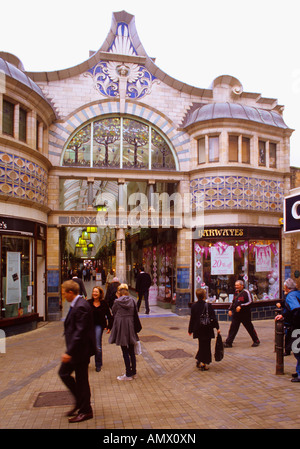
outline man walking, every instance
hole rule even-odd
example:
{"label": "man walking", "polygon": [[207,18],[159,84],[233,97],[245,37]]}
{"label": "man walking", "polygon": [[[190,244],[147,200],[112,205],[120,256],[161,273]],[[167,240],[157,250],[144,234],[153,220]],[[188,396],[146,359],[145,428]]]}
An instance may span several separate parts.
{"label": "man walking", "polygon": [[[88,368],[91,356],[96,353],[96,347],[92,308],[88,302],[79,294],[79,284],[69,279],[62,284],[62,288],[66,299],[70,304],[69,312],[64,323],[66,347],[66,351],[62,356],[62,362],[59,371],[59,375],[61,379],[74,396],[75,400],[75,407],[66,415],[70,417],[69,422],[72,423],[84,421],[93,418],[93,412],[90,400],[91,396],[88,375]],[[75,379],[71,374],[75,371]]]}
{"label": "man walking", "polygon": [[232,303],[229,309],[229,316],[232,316],[232,320],[228,336],[225,343],[224,347],[232,347],[232,344],[239,329],[241,323],[242,323],[251,337],[253,341],[252,347],[258,346],[260,343],[257,334],[251,321],[251,307],[252,299],[249,291],[244,288],[244,283],[241,279],[235,282],[235,288],[236,294]]}
{"label": "man walking", "polygon": [[136,282],[136,290],[138,293],[138,298],[137,307],[138,311],[139,311],[142,300],[143,296],[144,297],[145,303],[145,309],[146,309],[145,313],[148,314],[150,313],[149,304],[149,289],[151,285],[151,278],[149,274],[145,272],[143,266],[140,270],[140,272],[137,277]]}
{"label": "man walking", "polygon": [[72,280],[78,284],[79,286],[79,294],[85,297],[86,300],[87,298],[87,294],[84,283],[81,278],[78,277],[78,271],[76,270],[74,270]]}

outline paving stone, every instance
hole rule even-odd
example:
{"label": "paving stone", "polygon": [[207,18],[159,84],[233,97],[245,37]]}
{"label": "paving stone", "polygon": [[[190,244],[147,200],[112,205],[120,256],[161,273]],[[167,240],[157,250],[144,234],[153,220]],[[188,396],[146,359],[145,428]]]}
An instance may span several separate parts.
{"label": "paving stone", "polygon": [[[1,354],[0,385],[0,429],[9,429],[177,429],[294,429],[300,427],[300,384],[291,384],[291,374],[295,372],[296,360],[293,355],[284,358],[284,375],[276,375],[276,356],[274,352],[274,322],[270,320],[254,322],[262,344],[254,349],[247,333],[242,326],[231,349],[226,349],[224,359],[220,362],[212,361],[208,371],[203,372],[197,369],[194,358],[198,348],[198,341],[189,336],[187,331],[189,318],[172,315],[166,317],[141,317],[143,328],[140,336],[144,353],[137,357],[138,378],[130,382],[119,382],[116,377],[125,372],[121,348],[108,343],[108,334],[103,334],[103,367],[100,373],[95,372],[94,358],[91,359],[89,371],[94,419],[79,424],[71,425],[65,415],[71,404],[58,402],[64,398],[69,402],[70,398],[58,375],[61,354],[65,351],[62,322],[41,323],[39,328],[26,334],[7,337],[6,354]],[[220,322],[223,339],[227,334],[230,323]],[[41,405],[41,399],[50,401]]]}

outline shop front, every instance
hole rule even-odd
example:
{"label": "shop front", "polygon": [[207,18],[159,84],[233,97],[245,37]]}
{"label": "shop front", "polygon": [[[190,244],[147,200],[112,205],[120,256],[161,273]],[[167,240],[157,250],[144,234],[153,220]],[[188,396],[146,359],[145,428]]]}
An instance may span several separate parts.
{"label": "shop front", "polygon": [[143,267],[146,272],[150,274],[152,281],[152,285],[149,292],[149,297],[150,305],[158,305],[163,308],[171,308],[175,302],[176,284],[176,231],[173,229],[141,229],[138,233],[134,234],[130,240],[130,245],[127,245],[129,251],[127,251],[127,261],[130,261],[128,273],[128,282],[131,287],[135,289],[135,282],[139,268]]}
{"label": "shop front", "polygon": [[217,228],[206,228],[200,231],[198,238],[193,242],[194,258],[193,256],[194,291],[198,288],[204,287],[207,291],[207,296],[217,312],[219,319],[228,320],[227,310],[234,297],[234,289],[235,281],[239,279],[244,281],[245,286],[251,293],[253,300],[252,319],[264,319],[273,317],[276,303],[281,297],[281,227],[219,227]]}
{"label": "shop front", "polygon": [[0,217],[0,281],[1,303],[0,328],[4,330],[7,336],[11,334],[17,333],[36,328],[38,320],[45,315],[45,293],[44,289],[45,281],[45,250],[46,226],[31,221],[5,217]]}

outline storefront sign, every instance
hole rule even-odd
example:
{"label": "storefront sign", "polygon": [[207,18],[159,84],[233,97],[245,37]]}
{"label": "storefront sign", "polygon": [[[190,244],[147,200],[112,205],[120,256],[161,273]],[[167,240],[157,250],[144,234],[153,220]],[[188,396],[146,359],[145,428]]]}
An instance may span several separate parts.
{"label": "storefront sign", "polygon": [[215,246],[211,248],[211,275],[227,275],[234,274],[234,246],[221,247]]}
{"label": "storefront sign", "polygon": [[244,235],[244,229],[242,228],[222,228],[220,229],[214,228],[212,229],[201,229],[197,232],[200,234],[196,237],[202,238],[209,237],[243,237]]}
{"label": "storefront sign", "polygon": [[6,304],[12,304],[21,303],[21,252],[7,252],[7,256],[6,285]]}
{"label": "storefront sign", "polygon": [[34,236],[35,222],[27,220],[24,220],[13,218],[0,217],[0,231],[1,233],[6,232],[23,235],[30,236]]}
{"label": "storefront sign", "polygon": [[291,232],[300,231],[300,194],[295,194],[297,195],[292,195],[284,199],[284,232]]}

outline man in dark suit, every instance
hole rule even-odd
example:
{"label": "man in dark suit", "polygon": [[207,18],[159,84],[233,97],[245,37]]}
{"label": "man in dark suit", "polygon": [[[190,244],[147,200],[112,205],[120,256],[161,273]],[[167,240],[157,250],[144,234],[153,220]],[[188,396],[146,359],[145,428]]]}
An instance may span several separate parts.
{"label": "man in dark suit", "polygon": [[138,311],[139,311],[142,300],[143,296],[145,301],[146,314],[149,314],[150,311],[149,306],[149,289],[151,285],[151,278],[149,274],[145,272],[143,266],[140,270],[140,272],[137,277],[136,282],[136,290],[138,293],[138,298],[137,307]]}
{"label": "man in dark suit", "polygon": [[[79,284],[71,280],[62,283],[62,288],[65,298],[70,304],[69,312],[64,323],[66,347],[66,351],[62,356],[62,362],[59,371],[59,375],[61,379],[74,396],[75,400],[75,407],[66,415],[70,417],[69,422],[71,423],[84,421],[93,418],[93,412],[90,400],[91,396],[88,375],[88,368],[91,356],[96,353],[96,345],[92,310],[89,304],[83,297],[79,295]],[[71,374],[75,371],[75,379]]]}
{"label": "man in dark suit", "polygon": [[79,284],[80,291],[79,289],[79,294],[85,297],[86,300],[87,298],[87,294],[84,283],[81,278],[78,277],[78,271],[76,270],[74,270],[72,280]]}

